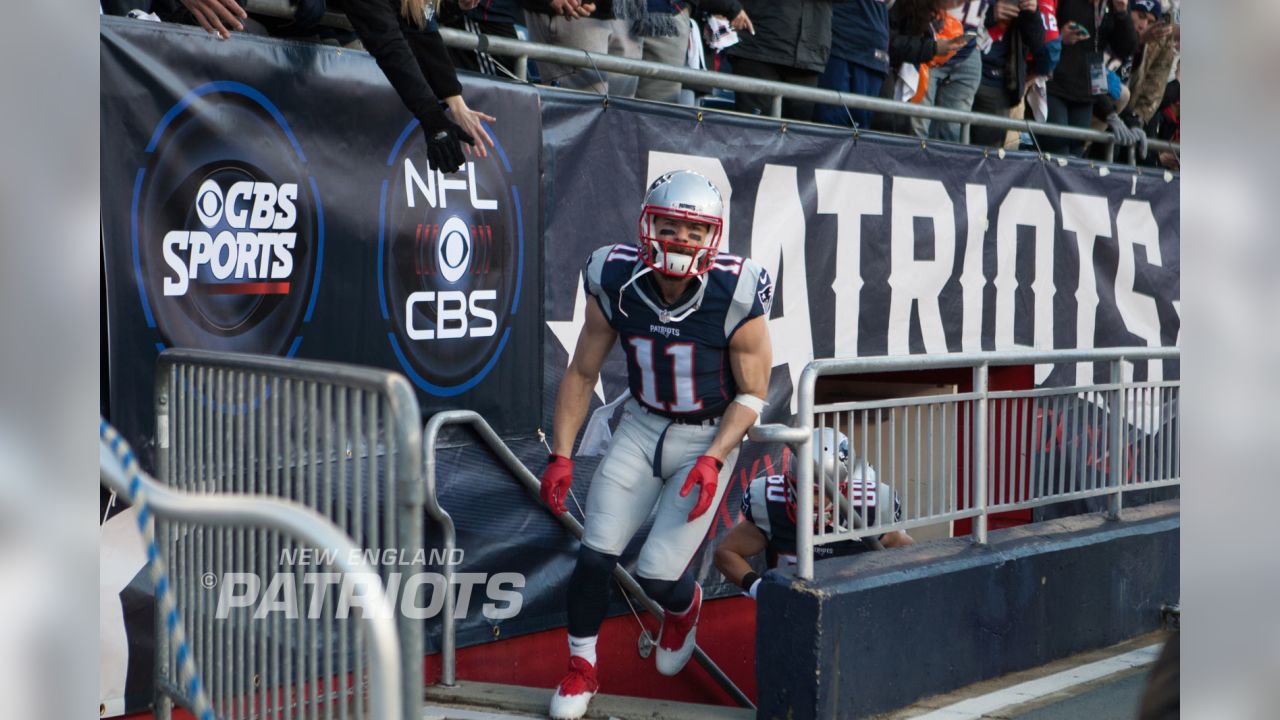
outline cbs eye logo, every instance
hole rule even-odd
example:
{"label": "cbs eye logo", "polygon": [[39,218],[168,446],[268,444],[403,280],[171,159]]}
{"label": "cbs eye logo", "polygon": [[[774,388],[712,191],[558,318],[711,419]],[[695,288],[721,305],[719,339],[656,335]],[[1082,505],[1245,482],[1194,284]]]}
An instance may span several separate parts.
{"label": "cbs eye logo", "polygon": [[137,172],[131,220],[138,290],[146,321],[168,345],[268,354],[295,354],[302,338],[301,327],[309,320],[318,293],[324,242],[321,202],[314,179],[308,173],[306,156],[284,117],[266,97],[248,85],[216,81],[192,90],[169,111],[153,132],[147,148],[147,164]]}
{"label": "cbs eye logo", "polygon": [[413,121],[391,154],[393,175],[383,182],[379,238],[379,265],[380,311],[388,326],[388,340],[403,370],[414,384],[428,394],[447,398],[467,391],[478,385],[497,363],[509,339],[512,319],[518,308],[523,269],[523,222],[510,167],[501,151],[467,163],[460,172],[447,176],[428,168],[422,133],[412,133]]}
{"label": "cbs eye logo", "polygon": [[[462,338],[485,338],[495,336],[498,326],[498,318],[495,310],[498,294],[496,289],[483,288],[470,290],[448,289],[414,291],[407,296],[404,309],[405,333],[410,340],[446,340]],[[472,264],[474,243],[471,228],[458,216],[450,216],[438,230],[419,234],[415,256],[420,257],[430,254],[444,286],[460,287],[460,281],[473,271]],[[483,263],[492,255],[492,228],[486,226],[477,228],[483,257],[475,269],[483,272]]]}

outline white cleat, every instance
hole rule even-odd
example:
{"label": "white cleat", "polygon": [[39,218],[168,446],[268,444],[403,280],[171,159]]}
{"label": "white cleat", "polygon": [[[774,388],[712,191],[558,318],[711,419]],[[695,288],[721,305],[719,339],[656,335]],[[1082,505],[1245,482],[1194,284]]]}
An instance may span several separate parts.
{"label": "white cleat", "polygon": [[575,656],[570,656],[570,671],[560,683],[550,705],[550,717],[556,720],[576,720],[585,714],[590,701],[598,691],[599,687],[595,667],[583,658]]}
{"label": "white cleat", "polygon": [[689,610],[679,616],[664,610],[664,617],[657,644],[656,661],[657,670],[662,674],[668,676],[677,675],[685,666],[691,657],[696,647],[696,626],[698,621],[702,599],[702,592],[700,586],[695,584],[694,598]]}

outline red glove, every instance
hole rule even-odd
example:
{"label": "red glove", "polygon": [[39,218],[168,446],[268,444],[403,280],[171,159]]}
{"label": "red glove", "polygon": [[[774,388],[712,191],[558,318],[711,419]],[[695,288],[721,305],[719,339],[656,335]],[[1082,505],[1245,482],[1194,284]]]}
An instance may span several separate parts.
{"label": "red glove", "polygon": [[573,461],[568,457],[552,454],[541,478],[540,496],[543,502],[557,515],[566,511],[564,502],[573,480]]}
{"label": "red glove", "polygon": [[698,501],[687,518],[690,522],[706,512],[710,507],[716,493],[719,473],[723,466],[723,462],[709,455],[703,455],[698,458],[683,485],[680,493],[680,497],[687,497],[695,484],[699,485],[699,494]]}

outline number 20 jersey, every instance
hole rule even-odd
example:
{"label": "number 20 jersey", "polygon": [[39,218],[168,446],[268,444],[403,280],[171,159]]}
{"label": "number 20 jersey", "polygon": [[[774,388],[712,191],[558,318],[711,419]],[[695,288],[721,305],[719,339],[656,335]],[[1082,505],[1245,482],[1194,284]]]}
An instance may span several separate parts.
{"label": "number 20 jersey", "polygon": [[[749,319],[770,313],[773,286],[767,272],[752,260],[724,252],[717,254],[712,269],[705,274],[706,286],[698,308],[678,322],[665,318],[638,294],[643,292],[657,308],[667,307],[649,276],[630,282],[634,274],[644,269],[635,244],[620,244],[598,248],[587,261],[584,276],[585,291],[595,299],[615,332],[626,357],[630,392],[648,411],[688,422],[697,422],[722,415],[739,391],[729,363],[729,344],[735,332]],[[700,281],[694,279],[687,294],[669,308],[676,315],[694,297]]]}

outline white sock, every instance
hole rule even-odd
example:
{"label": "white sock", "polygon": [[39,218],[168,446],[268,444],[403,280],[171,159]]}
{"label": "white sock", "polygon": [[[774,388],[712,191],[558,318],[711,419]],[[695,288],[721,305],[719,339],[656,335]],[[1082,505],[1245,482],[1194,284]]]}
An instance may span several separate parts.
{"label": "white sock", "polygon": [[596,646],[598,636],[582,637],[569,636],[569,647],[571,656],[575,656],[580,657],[586,660],[594,667],[597,661]]}

